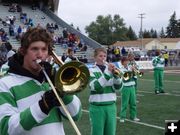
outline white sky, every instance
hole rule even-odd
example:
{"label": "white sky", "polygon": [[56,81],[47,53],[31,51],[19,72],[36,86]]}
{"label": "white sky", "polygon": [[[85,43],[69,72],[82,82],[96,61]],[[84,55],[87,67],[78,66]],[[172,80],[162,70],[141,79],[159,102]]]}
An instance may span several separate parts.
{"label": "white sky", "polygon": [[63,20],[70,24],[73,23],[76,28],[78,25],[83,34],[86,31],[84,30],[85,26],[89,25],[92,21],[96,21],[96,16],[101,15],[105,16],[109,14],[113,16],[118,13],[123,19],[126,24],[127,28],[130,24],[137,34],[140,28],[140,18],[138,18],[139,14],[141,13],[145,13],[143,21],[143,30],[145,29],[149,30],[152,28],[158,30],[156,31],[160,31],[162,27],[166,28],[168,24],[170,16],[172,15],[175,10],[177,19],[180,19],[180,0],[60,0],[58,14]]}

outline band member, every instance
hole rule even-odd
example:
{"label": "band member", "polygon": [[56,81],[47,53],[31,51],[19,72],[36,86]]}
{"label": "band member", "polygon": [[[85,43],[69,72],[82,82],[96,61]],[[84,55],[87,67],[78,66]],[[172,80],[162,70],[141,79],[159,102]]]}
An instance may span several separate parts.
{"label": "band member", "polygon": [[163,84],[164,72],[164,67],[165,61],[161,54],[160,50],[157,50],[156,53],[156,55],[152,61],[152,63],[154,67],[154,72],[155,88],[155,94],[164,93],[165,93],[164,90]]}
{"label": "band member", "polygon": [[68,48],[67,52],[67,56],[65,60],[65,63],[72,61],[75,61],[73,60],[78,61],[79,61],[77,57],[74,56],[74,51],[72,49]]}
{"label": "band member", "polygon": [[[132,53],[130,53],[128,54],[129,64],[132,68],[132,70],[135,70],[136,67],[136,70],[139,70],[139,67],[136,62],[134,58],[134,54]],[[135,82],[135,88],[137,94],[137,76],[135,73],[133,78]]]}
{"label": "band member", "polygon": [[132,70],[129,65],[128,67],[129,61],[130,60],[126,57],[122,57],[121,62],[122,65],[121,70],[123,74],[128,73],[129,73],[129,79],[125,79],[123,76],[122,80],[123,84],[122,83],[121,96],[121,107],[120,118],[120,122],[125,122],[127,108],[129,104],[130,108],[130,119],[134,121],[139,121],[141,120],[137,118],[136,100],[135,87],[135,82],[132,74]]}
{"label": "band member", "polygon": [[[27,31],[22,38],[21,42],[21,46],[17,54],[13,55],[9,61],[9,72],[7,75],[0,79],[0,134],[3,135],[41,135],[65,135],[62,120],[62,116],[66,118],[66,115],[62,109],[56,97],[49,86],[45,79],[44,75],[42,72],[42,66],[36,62],[38,60],[45,61],[49,55],[52,49],[52,44],[53,42],[52,37],[45,29],[39,28],[34,28]],[[81,103],[78,97],[74,96],[58,94],[62,99],[67,107],[72,117],[75,121],[80,117],[81,111]],[[47,73],[51,76],[51,68],[50,64],[44,62],[44,67]]]}
{"label": "band member", "polygon": [[89,82],[90,90],[90,95],[89,99],[90,105],[89,110],[90,114],[91,130],[91,135],[115,135],[116,127],[116,103],[115,105],[116,99],[116,95],[115,90],[119,90],[121,86],[121,79],[113,74],[113,72],[115,68],[113,64],[105,64],[106,56],[107,58],[107,53],[105,48],[97,48],[94,53],[95,63],[95,65],[89,69],[90,71],[90,84]]}

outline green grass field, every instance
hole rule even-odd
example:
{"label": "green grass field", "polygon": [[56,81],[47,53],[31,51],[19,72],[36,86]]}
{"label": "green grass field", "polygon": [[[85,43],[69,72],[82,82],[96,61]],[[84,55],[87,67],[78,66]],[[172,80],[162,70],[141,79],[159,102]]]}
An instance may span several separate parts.
{"label": "green grass field", "polygon": [[[120,95],[118,92],[117,105],[117,127],[116,134],[119,135],[164,135],[165,129],[164,131],[165,125],[165,120],[174,120],[179,119],[180,121],[180,74],[173,74],[165,73],[164,80],[164,85],[165,91],[169,93],[168,94],[160,95],[155,95],[154,92],[154,86],[153,73],[151,72],[146,72],[144,76],[138,81],[138,89],[137,98],[139,102],[137,105],[138,114],[138,118],[142,119],[139,123],[135,123],[131,121],[125,121],[125,123],[120,123],[119,121],[120,103]],[[87,88],[86,90],[78,94],[81,100],[83,109],[84,110],[81,119],[77,122],[76,122],[79,129],[82,135],[90,135],[90,129],[91,129],[89,120],[88,105],[89,107],[88,100],[88,96],[89,92]],[[75,131],[74,130],[68,121],[66,120],[64,125],[66,134],[69,135],[76,135]]]}

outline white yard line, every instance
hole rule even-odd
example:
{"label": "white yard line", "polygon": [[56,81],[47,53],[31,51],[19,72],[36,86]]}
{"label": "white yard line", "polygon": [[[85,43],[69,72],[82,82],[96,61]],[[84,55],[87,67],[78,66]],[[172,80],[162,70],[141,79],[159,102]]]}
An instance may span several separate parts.
{"label": "white yard line", "polygon": [[[173,94],[169,93],[166,93],[162,94],[157,94],[161,96],[161,95],[166,96],[175,96],[179,97],[180,95],[180,94]],[[154,92],[150,92],[141,90],[138,90],[138,92],[142,93],[155,94]]]}
{"label": "white yard line", "polygon": [[[176,81],[164,80],[164,82],[179,83],[180,83],[180,81]],[[148,81],[153,81],[155,80],[149,79],[139,79],[137,80]]]}
{"label": "white yard line", "polygon": [[[141,94],[135,94],[139,97],[143,97],[145,95]],[[117,98],[121,98],[121,96],[117,96]]]}
{"label": "white yard line", "polygon": [[135,94],[138,96],[143,97],[145,95],[141,94]]}
{"label": "white yard line", "polygon": [[180,94],[180,91],[172,91],[172,92]]}
{"label": "white yard line", "polygon": [[[136,122],[128,119],[124,119],[129,122],[134,123],[145,126],[159,129],[164,130],[166,129],[163,127],[158,126],[146,123],[142,122]],[[84,110],[81,111],[88,113],[90,112],[87,110],[82,109]],[[119,120],[121,118],[117,117],[115,117]]]}

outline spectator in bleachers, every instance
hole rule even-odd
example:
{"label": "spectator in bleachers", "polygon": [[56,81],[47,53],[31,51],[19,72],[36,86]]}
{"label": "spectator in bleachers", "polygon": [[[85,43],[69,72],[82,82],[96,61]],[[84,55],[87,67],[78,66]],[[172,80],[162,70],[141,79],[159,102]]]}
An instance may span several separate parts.
{"label": "spectator in bleachers", "polygon": [[64,62],[65,61],[67,57],[66,53],[63,53],[62,57],[61,58],[62,61]]}
{"label": "spectator in bleachers", "polygon": [[14,36],[15,34],[14,30],[15,26],[12,24],[10,24],[9,29],[9,34],[10,36]]}
{"label": "spectator in bleachers", "polygon": [[169,55],[167,51],[163,54],[163,56],[165,60],[165,66],[168,66]]}
{"label": "spectator in bleachers", "polygon": [[54,28],[55,30],[59,30],[58,24],[56,23],[55,22]]}
{"label": "spectator in bleachers", "polygon": [[68,38],[68,33],[66,28],[64,28],[63,31],[63,38]]}
{"label": "spectator in bleachers", "polygon": [[113,53],[112,55],[112,49],[109,47],[108,46],[107,53],[107,62],[112,62],[112,57]]}
{"label": "spectator in bleachers", "polygon": [[120,57],[120,50],[117,46],[114,50],[115,58],[116,56],[116,61],[119,61]]}
{"label": "spectator in bleachers", "polygon": [[125,56],[127,52],[126,51],[125,47],[123,46],[121,50],[122,57],[123,56]]}
{"label": "spectator in bleachers", "polygon": [[22,26],[20,24],[17,30],[17,32],[16,39],[19,40],[20,40],[22,36]]}
{"label": "spectator in bleachers", "polygon": [[83,47],[79,50],[82,51],[86,51],[87,49],[87,45],[83,45]]}
{"label": "spectator in bleachers", "polygon": [[7,57],[6,55],[7,59],[7,60],[16,53],[12,50],[12,45],[8,42],[5,43],[5,44],[7,51]]}

